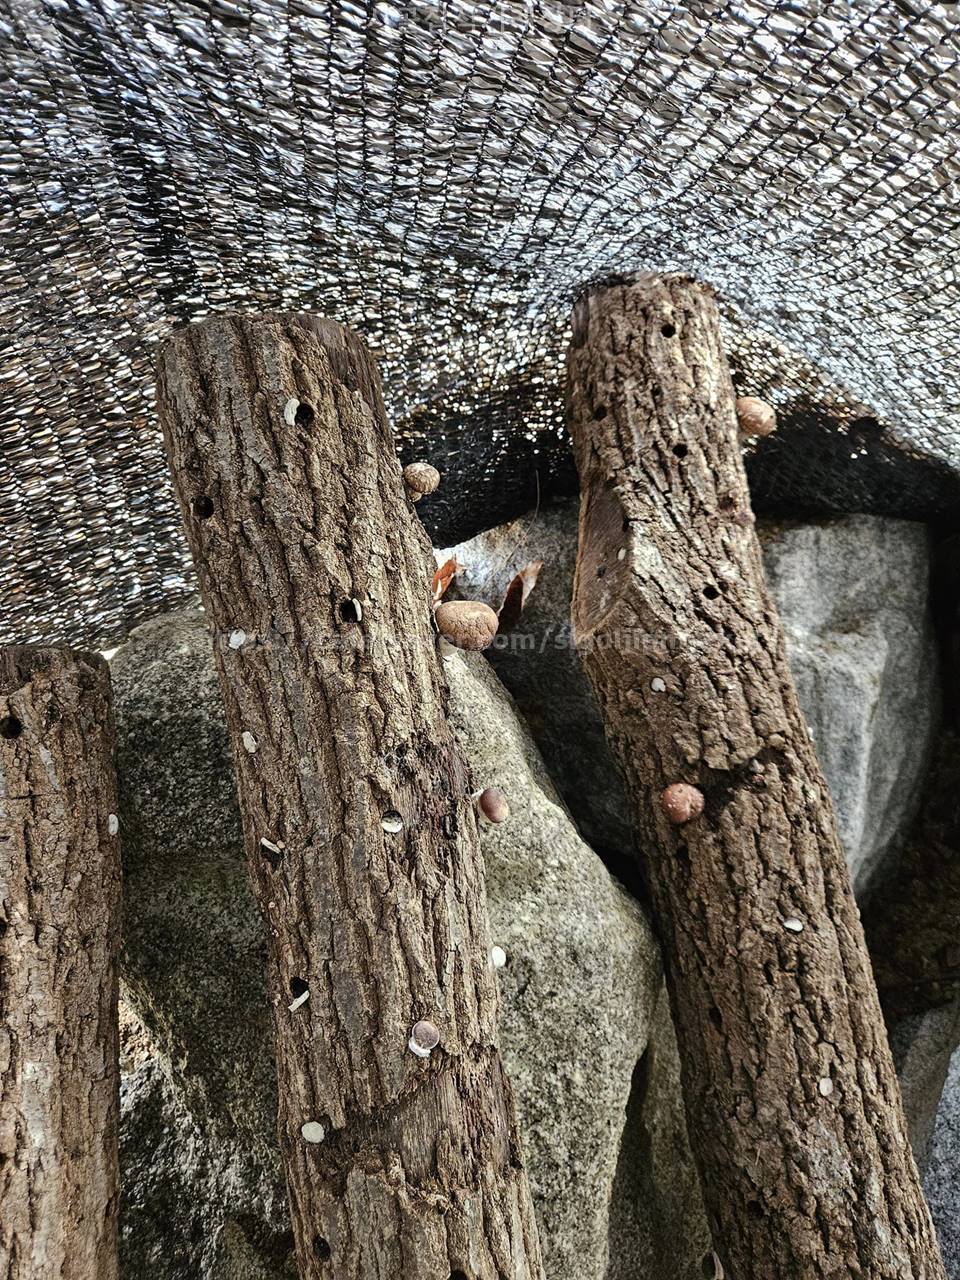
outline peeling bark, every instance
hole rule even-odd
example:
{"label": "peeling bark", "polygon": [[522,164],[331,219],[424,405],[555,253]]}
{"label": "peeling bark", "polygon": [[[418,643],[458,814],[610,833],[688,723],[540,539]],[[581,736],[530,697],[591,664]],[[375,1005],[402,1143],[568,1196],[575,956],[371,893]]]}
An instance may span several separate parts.
{"label": "peeling bark", "polygon": [[[207,612],[215,626],[215,650],[234,751],[249,864],[268,939],[268,984],[275,1011],[280,1137],[302,1277],[344,1280],[538,1280],[543,1271],[509,1087],[496,1046],[496,988],[490,965],[482,864],[469,774],[447,727],[448,694],[432,625],[430,547],[404,489],[373,360],[358,338],[335,323],[302,314],[256,318],[216,317],[177,333],[163,349],[159,369],[159,404],[172,469]],[[412,1028],[421,1019],[436,1024],[441,1043],[424,1059],[407,1048]]]}
{"label": "peeling bark", "polygon": [[100,657],[65,650],[12,646],[0,649],[0,1277],[11,1280],[116,1280],[117,1260],[119,1070],[117,1008],[120,923],[120,867],[115,815],[117,808],[108,668]]}
{"label": "peeling bark", "polygon": [[[728,1277],[738,1280],[943,1279],[944,1271],[909,1147],[897,1084],[863,936],[825,784],[794,694],[778,619],[765,586],[739,446],[734,401],[711,291],[682,277],[669,275],[598,289],[578,303],[568,361],[568,413],[582,485],[580,543],[573,612],[577,643],[602,707],[607,733],[627,777],[664,953],[681,1054],[688,1123],[718,1254]],[[665,787],[692,783],[706,798],[703,815],[674,826],[660,806]]]}

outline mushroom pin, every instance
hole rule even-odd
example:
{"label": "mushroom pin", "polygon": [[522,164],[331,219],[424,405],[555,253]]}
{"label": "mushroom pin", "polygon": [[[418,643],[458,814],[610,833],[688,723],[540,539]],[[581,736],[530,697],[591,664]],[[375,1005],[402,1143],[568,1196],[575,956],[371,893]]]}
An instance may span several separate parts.
{"label": "mushroom pin", "polygon": [[423,496],[429,495],[436,491],[440,482],[440,472],[430,464],[421,462],[408,464],[403,470],[403,478],[409,495],[414,502],[418,502]]}
{"label": "mushroom pin", "polygon": [[480,651],[489,647],[497,632],[499,620],[494,610],[484,603],[477,601],[453,601],[441,603],[435,610],[436,624],[442,636],[451,644],[462,649]]}
{"label": "mushroom pin", "polygon": [[736,409],[741,437],[768,436],[776,429],[777,422],[775,410],[767,402],[755,397],[739,397],[736,402]]}
{"label": "mushroom pin", "polygon": [[661,796],[661,808],[671,823],[679,825],[689,822],[703,813],[705,801],[703,794],[698,788],[686,783],[674,783],[665,788]]}
{"label": "mushroom pin", "polygon": [[477,806],[483,822],[497,824],[504,822],[509,816],[510,811],[506,796],[498,787],[486,787],[477,798]]}

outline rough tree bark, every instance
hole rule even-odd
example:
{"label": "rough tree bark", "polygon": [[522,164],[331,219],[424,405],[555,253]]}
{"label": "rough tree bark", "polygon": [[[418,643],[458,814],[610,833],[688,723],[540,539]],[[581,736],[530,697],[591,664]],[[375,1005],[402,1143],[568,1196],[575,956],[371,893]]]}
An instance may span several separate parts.
{"label": "rough tree bark", "polygon": [[[358,337],[333,322],[305,315],[272,315],[254,319],[220,316],[179,332],[165,346],[159,364],[159,400],[169,456],[206,608],[215,627],[215,649],[233,745],[249,862],[268,936],[268,982],[275,1010],[280,1134],[301,1276],[344,1280],[521,1280],[542,1276],[539,1247],[509,1088],[496,1045],[496,987],[490,964],[483,875],[470,778],[447,725],[448,694],[431,621],[431,548],[406,496],[374,362]],[[424,1058],[408,1048],[413,1026],[424,1020],[440,1031],[440,1045]]]}
{"label": "rough tree bark", "polygon": [[8,1280],[111,1280],[117,1276],[119,1064],[117,1019],[120,879],[112,715],[107,664],[100,657],[64,650],[13,646],[0,649],[0,1276]]}
{"label": "rough tree bark", "polygon": [[[630,787],[665,958],[681,1053],[687,1114],[719,1260],[733,1280],[819,1280],[853,1276],[878,1280],[942,1280],[944,1270],[907,1141],[900,1096],[858,916],[825,785],[794,693],[778,619],[765,586],[740,450],[732,389],[711,291],[681,276],[651,277],[591,290],[577,305],[568,363],[568,414],[581,480],[580,543],[573,610],[576,639],[603,709],[606,728]],[[660,805],[663,790],[678,781],[698,787],[706,801],[703,815],[674,826]]]}

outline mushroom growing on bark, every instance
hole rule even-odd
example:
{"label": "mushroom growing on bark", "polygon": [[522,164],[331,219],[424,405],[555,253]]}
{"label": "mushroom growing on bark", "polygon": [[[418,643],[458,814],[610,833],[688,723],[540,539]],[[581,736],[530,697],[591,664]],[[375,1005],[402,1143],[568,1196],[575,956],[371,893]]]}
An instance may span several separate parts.
{"label": "mushroom growing on bark", "polygon": [[765,401],[756,397],[741,397],[736,400],[736,411],[740,437],[769,436],[776,428],[777,423],[775,409]]}
{"label": "mushroom growing on bark", "polygon": [[704,796],[698,788],[686,783],[674,783],[665,788],[661,796],[661,806],[668,819],[677,826],[690,821],[702,814],[704,807]]}
{"label": "mushroom growing on bark", "polygon": [[431,1052],[440,1043],[440,1034],[438,1028],[431,1022],[427,1020],[421,1020],[414,1025],[407,1047],[418,1057],[429,1057]]}
{"label": "mushroom growing on bark", "polygon": [[486,650],[492,642],[498,630],[498,617],[494,610],[484,603],[476,601],[455,601],[442,603],[435,609],[435,618],[439,632],[450,643],[459,648],[476,651]]}
{"label": "mushroom growing on bark", "polygon": [[510,811],[506,796],[498,787],[487,787],[478,795],[477,804],[482,820],[488,823],[497,824],[504,822],[509,816]]}
{"label": "mushroom growing on bark", "polygon": [[429,495],[436,491],[440,482],[440,472],[431,465],[426,463],[410,463],[403,469],[403,478],[409,495],[414,502],[418,502],[423,496]]}

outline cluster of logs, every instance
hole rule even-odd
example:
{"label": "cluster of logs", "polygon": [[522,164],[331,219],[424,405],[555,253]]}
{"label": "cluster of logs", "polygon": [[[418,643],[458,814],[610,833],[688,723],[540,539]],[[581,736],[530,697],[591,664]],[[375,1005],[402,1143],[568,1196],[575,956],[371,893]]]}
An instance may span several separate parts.
{"label": "cluster of logs", "polygon": [[[453,741],[436,634],[465,649],[485,649],[497,632],[497,614],[485,604],[431,602],[431,548],[411,506],[440,482],[429,464],[399,468],[374,363],[358,337],[338,324],[306,315],[216,316],[172,336],[159,359],[159,406],[176,489],[208,616],[231,734],[251,877],[264,919],[277,1048],[278,1118],[300,1273],[307,1280],[542,1280],[540,1249],[509,1084],[497,1049],[495,970],[506,958],[488,939],[478,823],[507,817],[505,797],[476,787]],[[769,434],[774,412],[760,400],[734,400],[711,293],[683,277],[651,277],[587,293],[576,309],[567,404],[582,486],[581,539],[573,608],[575,631],[634,801],[683,1060],[687,1113],[714,1235],[713,1274],[752,1280],[782,1277],[943,1280],[942,1265],[907,1143],[897,1085],[829,798],[797,705],[750,521],[739,436]],[[10,1280],[109,1280],[116,1275],[118,845],[107,672],[101,660],[67,651],[8,648],[0,661],[0,967],[0,1275]],[[666,652],[620,642],[627,631],[655,635]]]}

